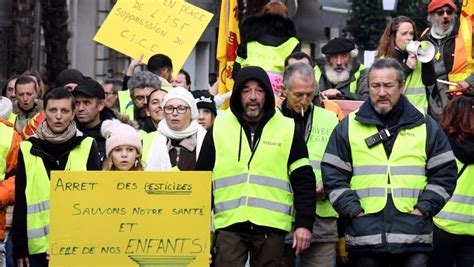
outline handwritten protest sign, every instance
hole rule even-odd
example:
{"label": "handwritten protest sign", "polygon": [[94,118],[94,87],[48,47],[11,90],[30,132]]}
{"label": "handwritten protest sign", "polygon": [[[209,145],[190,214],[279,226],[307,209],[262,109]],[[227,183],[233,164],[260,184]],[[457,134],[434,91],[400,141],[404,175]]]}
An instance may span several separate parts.
{"label": "handwritten protest sign", "polygon": [[207,11],[181,0],[119,0],[117,2],[96,34],[94,40],[106,46],[116,50],[133,58],[137,57],[141,54],[145,54],[143,59],[145,64],[151,56],[158,53],[165,54],[172,59],[174,70],[179,71],[210,21],[213,15]]}
{"label": "handwritten protest sign", "polygon": [[51,185],[50,266],[201,266],[209,266],[210,238],[210,172],[110,172],[52,172]]}

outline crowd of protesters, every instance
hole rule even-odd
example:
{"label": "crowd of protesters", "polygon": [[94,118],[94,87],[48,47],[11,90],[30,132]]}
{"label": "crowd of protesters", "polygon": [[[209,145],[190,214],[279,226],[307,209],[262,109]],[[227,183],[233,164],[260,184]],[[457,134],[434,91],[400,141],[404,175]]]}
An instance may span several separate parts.
{"label": "crowd of protesters", "polygon": [[[109,79],[100,82],[83,75],[80,70],[67,69],[60,73],[51,87],[47,87],[37,72],[31,71],[11,76],[5,83],[0,100],[0,266],[49,266],[49,208],[50,172],[54,170],[77,171],[97,170],[112,171],[212,171],[212,196],[214,244],[210,251],[214,266],[329,266],[474,266],[474,85],[471,50],[458,44],[472,38],[471,29],[456,16],[457,6],[450,0],[432,0],[427,7],[431,28],[420,37],[412,19],[402,16],[390,19],[381,38],[376,59],[370,67],[360,63],[354,41],[340,37],[332,39],[321,50],[324,56],[316,61],[302,51],[296,29],[284,4],[270,0],[261,13],[246,18],[241,22],[242,38],[233,74],[235,82],[232,92],[217,95],[209,88],[192,88],[191,75],[182,69],[173,77],[173,61],[164,54],[152,55],[142,71],[134,71],[142,62],[142,56],[132,59],[123,80]],[[421,62],[416,54],[405,50],[408,43],[422,40],[432,43],[437,52],[432,59]],[[219,109],[225,101],[229,101],[229,110]],[[448,79],[454,88],[447,88]]]}

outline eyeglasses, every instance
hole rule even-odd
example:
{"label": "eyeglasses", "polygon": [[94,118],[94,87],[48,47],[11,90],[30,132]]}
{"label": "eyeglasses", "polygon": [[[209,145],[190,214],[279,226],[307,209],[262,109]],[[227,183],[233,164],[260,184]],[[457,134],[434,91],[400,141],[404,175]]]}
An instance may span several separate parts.
{"label": "eyeglasses", "polygon": [[171,114],[176,110],[178,114],[182,114],[186,113],[187,110],[191,108],[187,106],[176,106],[178,107],[170,106],[165,106],[164,108],[164,112],[167,114]]}
{"label": "eyeglasses", "polygon": [[445,13],[449,16],[453,14],[454,12],[454,10],[452,9],[437,9],[439,10],[435,11],[436,15],[441,16],[445,15],[443,14]]}

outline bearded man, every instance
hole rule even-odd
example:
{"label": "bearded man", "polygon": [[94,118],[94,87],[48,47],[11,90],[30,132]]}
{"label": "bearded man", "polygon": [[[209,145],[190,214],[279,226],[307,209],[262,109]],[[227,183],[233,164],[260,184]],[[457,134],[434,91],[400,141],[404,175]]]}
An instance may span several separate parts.
{"label": "bearded man", "polygon": [[[431,27],[424,39],[430,41],[436,48],[436,53],[433,60],[437,79],[453,82],[457,84],[455,89],[462,90],[468,90],[474,86],[474,76],[471,71],[461,67],[467,65],[468,57],[471,57],[468,48],[465,48],[465,43],[471,43],[464,40],[464,36],[472,37],[471,29],[461,26],[456,18],[456,5],[450,0],[432,0],[428,6],[428,20],[431,24]],[[448,101],[448,98],[446,93],[449,89],[447,84],[438,82],[434,87],[430,88],[429,104],[430,108],[429,112],[431,116],[438,120],[442,112]]]}
{"label": "bearded man", "polygon": [[367,86],[360,86],[364,73],[365,66],[357,60],[357,56],[358,52],[353,42],[345,38],[338,37],[332,40],[322,47],[322,52],[326,57],[323,65],[315,66],[315,76],[318,82],[318,86],[321,94],[324,98],[334,99],[357,100],[364,100],[368,98],[368,90]]}

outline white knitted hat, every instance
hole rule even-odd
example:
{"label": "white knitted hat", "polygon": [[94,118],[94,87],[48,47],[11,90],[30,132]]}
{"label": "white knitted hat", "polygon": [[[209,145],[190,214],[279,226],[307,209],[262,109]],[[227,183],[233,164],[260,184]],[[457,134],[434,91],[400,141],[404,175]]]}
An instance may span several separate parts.
{"label": "white knitted hat", "polygon": [[184,101],[190,106],[191,110],[191,119],[193,120],[197,118],[199,113],[198,114],[198,109],[196,105],[196,101],[191,93],[187,90],[182,87],[175,87],[169,92],[165,95],[162,105],[163,108],[169,100],[175,99],[179,99]]}
{"label": "white knitted hat", "polygon": [[7,119],[11,113],[12,111],[12,103],[10,99],[9,98],[0,96],[0,117],[4,119]]}
{"label": "white knitted hat", "polygon": [[105,120],[102,124],[101,129],[101,133],[106,139],[106,155],[109,156],[111,151],[118,146],[125,145],[129,145],[135,147],[140,155],[142,154],[142,146],[140,137],[137,130],[131,126],[127,124],[123,123],[115,119],[110,120]]}

